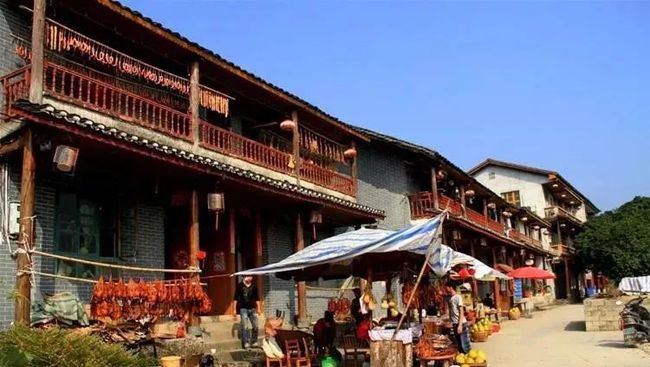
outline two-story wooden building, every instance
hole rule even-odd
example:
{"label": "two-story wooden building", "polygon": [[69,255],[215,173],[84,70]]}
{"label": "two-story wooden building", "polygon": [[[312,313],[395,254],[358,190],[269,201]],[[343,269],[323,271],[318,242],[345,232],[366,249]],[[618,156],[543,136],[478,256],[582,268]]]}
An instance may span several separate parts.
{"label": "two-story wooden building", "polygon": [[[3,233],[12,238],[0,251],[1,282],[10,290],[19,271],[19,293],[29,286],[29,271],[43,273],[34,277],[31,297],[70,289],[87,301],[90,286],[67,280],[63,277],[96,279],[100,274],[125,277],[133,274],[41,256],[28,257],[20,248],[35,248],[44,252],[111,263],[162,268],[185,268],[190,265],[199,265],[213,301],[212,315],[231,314],[235,278],[227,277],[228,273],[279,260],[312,241],[313,230],[320,238],[336,228],[374,222],[383,217],[383,211],[357,203],[357,148],[369,138],[311,104],[245,70],[197,44],[114,1],[46,0],[1,1],[0,43],[4,52],[0,63],[3,109],[0,145],[2,156],[4,215]],[[304,287],[298,287],[298,301],[294,301],[294,283],[271,279],[260,284],[267,310],[291,308],[305,314]],[[1,323],[13,321],[13,301],[0,296]],[[27,306],[29,302],[17,301],[19,309]]]}

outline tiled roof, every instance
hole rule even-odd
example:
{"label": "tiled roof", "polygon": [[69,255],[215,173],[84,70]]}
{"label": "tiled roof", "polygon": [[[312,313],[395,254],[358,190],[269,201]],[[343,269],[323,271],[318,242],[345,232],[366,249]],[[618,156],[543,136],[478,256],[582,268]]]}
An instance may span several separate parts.
{"label": "tiled roof", "polygon": [[274,188],[312,198],[321,200],[325,200],[337,205],[369,214],[378,217],[384,217],[384,211],[366,206],[299,186],[286,181],[276,180],[257,173],[227,164],[180,149],[175,148],[114,128],[109,128],[104,125],[63,110],[59,110],[48,104],[34,104],[24,100],[14,102],[13,107],[21,109],[35,115],[46,116],[73,125],[84,128],[145,148],[209,167],[213,169],[264,184]]}

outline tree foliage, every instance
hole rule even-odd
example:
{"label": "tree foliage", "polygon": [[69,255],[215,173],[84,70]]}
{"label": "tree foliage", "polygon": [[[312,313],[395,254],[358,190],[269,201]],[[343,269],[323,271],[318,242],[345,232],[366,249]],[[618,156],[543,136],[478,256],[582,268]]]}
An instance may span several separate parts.
{"label": "tree foliage", "polygon": [[650,275],[650,197],[637,197],[615,210],[606,212],[589,220],[586,224],[584,230],[577,236],[576,251],[579,260],[584,267],[601,272],[614,281],[619,281],[622,277],[633,276],[643,276]]}

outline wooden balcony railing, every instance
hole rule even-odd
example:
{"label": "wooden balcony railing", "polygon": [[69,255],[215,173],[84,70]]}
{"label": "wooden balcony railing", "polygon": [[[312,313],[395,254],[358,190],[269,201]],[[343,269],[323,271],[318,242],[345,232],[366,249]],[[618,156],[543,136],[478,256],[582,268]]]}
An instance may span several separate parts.
{"label": "wooden balcony railing", "polygon": [[491,230],[500,234],[504,234],[505,232],[505,227],[502,223],[489,219],[487,221],[487,228]]}
{"label": "wooden balcony railing", "polygon": [[290,174],[292,170],[290,166],[291,155],[269,147],[255,141],[236,134],[228,130],[217,127],[204,121],[200,121],[199,137],[199,141],[202,146],[209,149],[253,163],[259,164],[279,172]]}
{"label": "wooden balcony railing", "polygon": [[584,223],[570,212],[563,208],[558,206],[551,207],[545,208],[545,218],[552,220],[558,218],[558,217],[568,219],[574,222],[579,224]]}
{"label": "wooden balcony railing", "polygon": [[105,113],[117,118],[185,140],[192,140],[192,129],[188,114],[180,112],[174,109],[140,96],[134,93],[119,89],[113,85],[99,81],[88,76],[52,63],[46,63],[44,78],[45,92],[72,103],[79,104],[86,108]]}
{"label": "wooden balcony railing", "polygon": [[300,176],[308,181],[339,192],[345,193],[352,196],[356,196],[356,182],[352,177],[346,176],[332,170],[321,167],[315,164],[303,161],[300,166]]}
{"label": "wooden balcony railing", "polygon": [[559,243],[555,242],[557,243],[551,243],[551,248],[552,248],[557,251],[558,255],[567,254],[574,254],[575,252],[575,248],[564,243]]}
{"label": "wooden balcony railing", "polygon": [[12,103],[18,99],[27,98],[29,94],[30,66],[25,66],[15,71],[0,78],[1,85],[2,83],[4,104],[2,110],[5,114],[10,115],[10,108]]}
{"label": "wooden balcony railing", "polygon": [[411,212],[411,219],[418,219],[427,217],[431,216],[434,208],[434,202],[433,193],[428,191],[414,194],[408,196]]}
{"label": "wooden balcony railing", "polygon": [[487,227],[487,217],[486,217],[481,213],[479,213],[467,207],[466,211],[466,215],[467,219],[476,224],[482,227]]}
{"label": "wooden balcony railing", "polygon": [[444,208],[448,210],[450,214],[457,216],[461,216],[463,211],[460,203],[447,197],[443,194],[439,195],[439,208],[444,210]]}
{"label": "wooden balcony railing", "polygon": [[[187,141],[194,141],[192,125],[188,114],[141,95],[136,91],[123,89],[118,84],[102,81],[91,73],[85,73],[46,61],[44,73],[44,93],[58,99],[150,129]],[[200,120],[198,140],[201,146],[278,172],[291,175],[295,171],[290,167],[291,155],[258,142]],[[352,196],[356,195],[356,181],[351,177],[309,162],[302,162],[300,175],[304,180],[326,188]],[[26,66],[0,78],[4,94],[4,113],[9,114],[10,104],[19,99],[28,97],[30,67]]]}

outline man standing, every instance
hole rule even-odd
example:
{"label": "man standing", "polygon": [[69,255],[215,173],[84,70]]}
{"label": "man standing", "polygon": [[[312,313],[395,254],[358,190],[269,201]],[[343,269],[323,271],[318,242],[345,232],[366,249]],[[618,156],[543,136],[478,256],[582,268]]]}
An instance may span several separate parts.
{"label": "man standing", "polygon": [[[245,276],[242,281],[237,286],[234,297],[234,308],[240,316],[240,336],[242,344],[242,348],[246,349],[252,346],[257,348],[259,345],[257,340],[258,334],[258,324],[257,315],[261,313],[259,300],[256,286],[253,283],[253,276]],[[246,329],[246,319],[250,320],[252,331],[251,329],[250,337]]]}
{"label": "man standing", "polygon": [[468,332],[469,330],[465,317],[465,307],[461,296],[456,291],[456,283],[450,280],[445,285],[446,294],[449,298],[448,299],[449,318],[453,326],[452,331],[458,350],[462,353],[468,353],[471,348]]}
{"label": "man standing", "polygon": [[362,297],[362,293],[360,288],[354,288],[353,292],[354,292],[355,297],[352,302],[351,307],[351,315],[355,320],[357,324],[361,322],[367,314],[368,312],[363,301]]}

